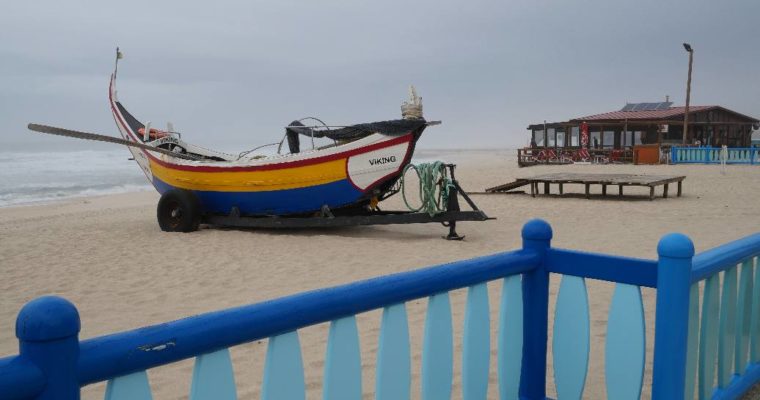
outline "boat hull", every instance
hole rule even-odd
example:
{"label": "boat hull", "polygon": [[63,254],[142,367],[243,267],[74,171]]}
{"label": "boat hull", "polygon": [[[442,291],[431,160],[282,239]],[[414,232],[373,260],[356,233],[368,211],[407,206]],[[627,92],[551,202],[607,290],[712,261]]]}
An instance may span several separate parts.
{"label": "boat hull", "polygon": [[153,185],[162,194],[173,189],[190,190],[197,196],[205,213],[229,214],[234,207],[243,215],[286,215],[318,211],[324,206],[334,209],[359,204],[368,200],[397,179],[409,161],[414,144],[413,134],[376,143],[372,146],[363,147],[309,160],[305,163],[296,161],[249,167],[231,167],[223,168],[194,167],[168,163],[154,156],[149,157],[149,169]]}
{"label": "boat hull", "polygon": [[[417,140],[424,130],[423,126],[410,132],[393,135],[375,134],[338,146],[288,155],[230,161],[192,161],[137,148],[129,148],[136,162],[160,194],[176,189],[192,191],[199,201],[203,213],[227,215],[237,211],[242,215],[288,215],[315,212],[326,206],[331,209],[364,205],[388,191],[410,161]],[[113,116],[123,138],[131,141],[142,142],[139,132],[144,126],[126,110],[116,98],[115,77],[111,77],[110,100]]]}

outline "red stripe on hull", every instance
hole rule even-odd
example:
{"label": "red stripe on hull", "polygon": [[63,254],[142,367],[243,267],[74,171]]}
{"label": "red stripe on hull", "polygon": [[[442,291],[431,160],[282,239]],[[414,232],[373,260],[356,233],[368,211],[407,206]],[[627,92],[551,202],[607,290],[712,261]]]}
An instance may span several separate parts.
{"label": "red stripe on hull", "polygon": [[360,154],[411,141],[412,135],[408,134],[397,138],[363,147],[342,152],[308,159],[255,166],[225,167],[205,166],[196,166],[168,163],[149,154],[150,158],[157,163],[165,167],[180,170],[198,172],[231,172],[258,171],[284,169],[312,165],[349,157],[355,155]]}

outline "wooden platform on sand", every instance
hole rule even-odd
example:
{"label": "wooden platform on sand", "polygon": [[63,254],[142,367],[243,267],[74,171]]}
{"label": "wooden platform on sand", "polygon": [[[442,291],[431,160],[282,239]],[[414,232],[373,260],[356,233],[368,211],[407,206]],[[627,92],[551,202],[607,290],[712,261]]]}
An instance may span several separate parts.
{"label": "wooden platform on sand", "polygon": [[682,182],[687,176],[640,175],[628,174],[588,174],[566,173],[552,173],[517,179],[513,182],[486,189],[486,193],[505,193],[513,189],[527,185],[531,185],[531,196],[535,197],[539,192],[539,184],[543,182],[544,194],[550,194],[550,184],[557,184],[559,188],[559,195],[564,194],[564,184],[580,184],[585,185],[585,191],[586,199],[590,198],[590,185],[602,185],[602,196],[607,196],[607,186],[618,186],[618,196],[623,196],[623,186],[644,186],[650,188],[649,200],[654,200],[655,187],[663,185],[663,198],[668,198],[669,183],[677,183],[677,196],[680,197],[682,193]]}

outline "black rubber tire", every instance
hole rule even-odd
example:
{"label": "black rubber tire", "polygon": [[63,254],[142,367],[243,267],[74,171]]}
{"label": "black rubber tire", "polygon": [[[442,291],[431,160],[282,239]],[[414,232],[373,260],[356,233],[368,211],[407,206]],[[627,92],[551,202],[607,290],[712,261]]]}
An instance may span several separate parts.
{"label": "black rubber tire", "polygon": [[162,231],[169,232],[190,232],[198,230],[200,223],[200,207],[197,197],[191,192],[186,190],[176,189],[172,189],[162,195],[158,203],[157,210],[157,220]]}

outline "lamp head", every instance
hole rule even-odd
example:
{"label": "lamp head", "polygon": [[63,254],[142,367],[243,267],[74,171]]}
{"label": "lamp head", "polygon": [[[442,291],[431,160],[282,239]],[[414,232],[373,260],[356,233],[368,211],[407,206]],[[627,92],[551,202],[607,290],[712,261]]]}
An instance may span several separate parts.
{"label": "lamp head", "polygon": [[683,43],[683,46],[687,52],[692,52],[693,50],[689,43]]}

